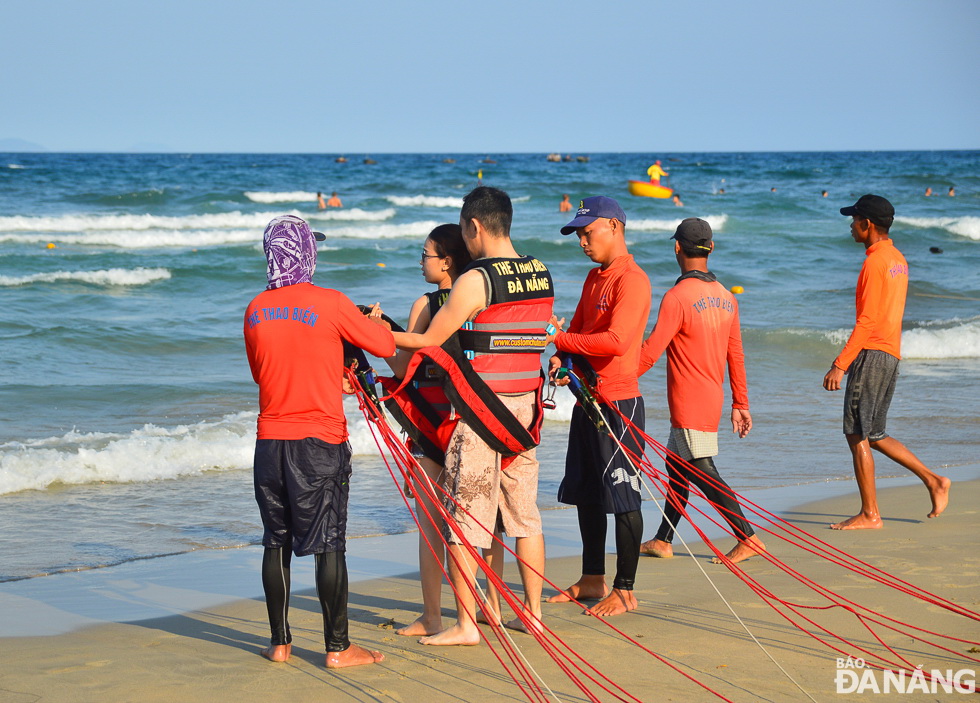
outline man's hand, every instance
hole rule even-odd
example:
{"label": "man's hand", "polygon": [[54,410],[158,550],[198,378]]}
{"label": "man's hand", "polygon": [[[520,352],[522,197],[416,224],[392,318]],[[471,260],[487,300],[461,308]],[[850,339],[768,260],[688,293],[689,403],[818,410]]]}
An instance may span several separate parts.
{"label": "man's hand", "polygon": [[554,331],[547,334],[546,337],[546,345],[553,343],[558,333],[562,331],[562,328],[565,322],[565,318],[561,318],[560,320],[553,314],[550,319],[549,323],[554,329]]}
{"label": "man's hand", "polygon": [[380,302],[376,302],[365,315],[372,321],[381,326],[389,331],[391,330],[391,324],[382,318],[383,311],[380,307]]}
{"label": "man's hand", "polygon": [[551,382],[558,386],[564,386],[570,384],[570,379],[566,376],[560,379],[556,379],[557,370],[562,366],[561,360],[556,354],[549,359],[549,378]]}
{"label": "man's hand", "polygon": [[732,409],[731,416],[733,432],[743,439],[748,434],[752,427],[752,419],[749,411],[744,409]]}
{"label": "man's hand", "polygon": [[841,389],[841,381],[843,378],[845,371],[835,366],[832,366],[825,376],[823,382],[823,388],[828,391],[837,391]]}

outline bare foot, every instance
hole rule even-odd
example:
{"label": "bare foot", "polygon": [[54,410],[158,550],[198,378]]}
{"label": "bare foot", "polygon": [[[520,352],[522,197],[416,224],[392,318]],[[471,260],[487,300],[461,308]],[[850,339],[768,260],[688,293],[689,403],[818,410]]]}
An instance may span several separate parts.
{"label": "bare foot", "polygon": [[273,662],[284,662],[288,660],[291,654],[291,644],[287,644],[283,645],[272,645],[260,651],[260,654],[264,657]]}
{"label": "bare foot", "polygon": [[640,554],[665,559],[674,557],[674,555],[671,543],[657,539],[653,539],[640,544]]}
{"label": "bare foot", "polygon": [[434,618],[428,618],[423,615],[410,624],[395,630],[396,634],[404,636],[419,636],[432,635],[441,631],[442,627],[442,620],[441,616]]}
{"label": "bare foot", "polygon": [[611,593],[597,604],[586,611],[589,614],[605,617],[623,614],[637,609],[638,603],[632,590],[613,589]]}
{"label": "bare foot", "polygon": [[[725,555],[727,559],[733,563],[738,563],[760,554],[766,551],[765,545],[761,541],[755,534],[744,541],[740,541]],[[725,562],[717,557],[713,557],[710,561],[715,564],[721,564]]]}
{"label": "bare foot", "polygon": [[591,575],[583,575],[579,580],[565,591],[553,596],[549,597],[546,602],[551,603],[562,603],[585,600],[594,600],[604,598],[609,592],[603,576]]}
{"label": "bare foot", "polygon": [[871,518],[863,513],[860,513],[839,523],[831,525],[830,528],[836,530],[873,529],[879,529],[883,526],[880,516],[876,515]]}
{"label": "bare foot", "polygon": [[519,616],[504,624],[506,628],[525,633],[526,634],[543,633],[544,629],[541,620],[541,613],[530,612],[525,605],[524,612],[528,622],[524,622]]}
{"label": "bare foot", "polygon": [[490,625],[491,621],[487,616],[485,612],[489,611],[494,624],[500,625],[501,621],[499,613],[495,612],[494,609],[488,606],[484,606],[484,608],[478,607],[476,613],[476,623]]}
{"label": "bare foot", "polygon": [[929,518],[939,517],[946,508],[948,504],[950,486],[952,482],[948,477],[939,477],[939,484],[934,488],[930,488],[930,496],[932,503],[933,510],[928,515]]}
{"label": "bare foot", "polygon": [[371,664],[379,663],[385,659],[384,655],[378,651],[371,651],[352,643],[347,649],[340,652],[329,652],[326,656],[326,667],[329,669],[336,669]]}
{"label": "bare foot", "polygon": [[431,636],[422,637],[418,640],[420,644],[436,646],[471,646],[479,644],[480,640],[480,633],[474,624],[471,628],[464,628],[458,623],[441,632]]}

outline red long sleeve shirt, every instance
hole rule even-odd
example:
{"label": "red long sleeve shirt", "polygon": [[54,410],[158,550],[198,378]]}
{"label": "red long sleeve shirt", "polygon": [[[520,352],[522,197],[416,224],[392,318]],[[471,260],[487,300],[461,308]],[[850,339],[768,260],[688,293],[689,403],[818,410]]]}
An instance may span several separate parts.
{"label": "red long sleeve shirt", "polygon": [[693,277],[682,279],[663,295],[655,328],[643,345],[639,369],[641,375],[654,365],[663,352],[667,350],[667,393],[672,427],[717,433],[724,399],[724,376],[727,363],[734,408],[748,410],[749,406],[737,301],[732,294],[716,281],[707,281]]}
{"label": "red long sleeve shirt", "polygon": [[906,260],[894,245],[890,238],[876,242],[867,248],[865,260],[858,278],[856,293],[856,324],[845,346],[834,362],[834,366],[846,371],[861,350],[866,349],[881,350],[900,359],[901,330],[908,285],[908,266]]}
{"label": "red long sleeve shirt", "polygon": [[627,254],[616,258],[606,269],[596,268],[590,271],[583,286],[582,293],[572,320],[566,332],[559,333],[553,342],[559,351],[581,354],[589,361],[598,376],[598,388],[607,400],[621,400],[640,396],[637,370],[643,336],[650,310],[651,288],[648,276],[635,262],[632,256]]}
{"label": "red long sleeve shirt", "polygon": [[259,387],[258,439],[299,439],[315,437],[334,444],[344,442],[348,436],[342,400],[343,339],[375,356],[386,357],[394,355],[395,347],[391,333],[367,319],[345,295],[335,290],[317,287],[309,282],[265,291],[254,298],[245,312],[244,335],[247,354],[253,378]]}

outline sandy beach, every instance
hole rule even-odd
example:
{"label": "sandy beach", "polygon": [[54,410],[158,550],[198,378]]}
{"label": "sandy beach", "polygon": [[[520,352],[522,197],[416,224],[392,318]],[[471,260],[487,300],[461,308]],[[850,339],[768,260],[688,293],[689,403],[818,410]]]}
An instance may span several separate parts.
{"label": "sandy beach", "polygon": [[[394,634],[393,629],[415,617],[420,597],[415,574],[356,580],[363,568],[355,566],[350,596],[351,639],[386,654],[383,664],[338,672],[323,668],[321,619],[314,591],[294,589],[291,616],[294,643],[292,660],[284,664],[270,664],[257,654],[268,638],[263,600],[258,596],[134,622],[104,622],[49,636],[1,638],[0,699],[10,703],[46,701],[380,701],[527,700],[486,644],[469,648],[433,648]],[[701,571],[699,562],[770,656],[815,700],[865,700],[869,694],[838,695],[835,688],[836,654],[791,626],[745,587],[724,567],[706,563],[711,551],[698,542],[691,547],[699,563],[683,555],[670,560],[641,558],[636,589],[640,610],[609,622],[671,663],[732,701],[795,701],[808,699],[737,623]],[[938,520],[925,520],[929,500],[920,485],[884,487],[880,497],[886,528],[873,532],[831,532],[825,526],[851,514],[857,499],[853,492],[782,512],[787,520],[871,564],[975,611],[980,609],[980,554],[975,550],[980,481],[956,482],[950,509]],[[721,701],[573,605],[544,605],[547,625],[571,647],[640,701]],[[968,640],[978,640],[979,623],[905,596],[770,538],[766,541],[785,563],[848,598],[909,623]],[[514,641],[560,701],[587,701],[529,635],[514,634]],[[761,558],[744,563],[745,572],[783,598],[818,606],[818,598]],[[4,612],[42,621],[57,616],[58,604],[24,586],[15,594],[7,583],[0,593]],[[889,639],[910,661],[927,669],[976,669],[980,666],[893,635]],[[872,647],[872,639],[851,616],[838,611],[820,620],[839,633]],[[545,524],[565,521],[552,543],[551,554],[575,553],[570,511],[552,511]],[[579,561],[576,556],[551,556],[546,576],[557,584],[569,584],[578,577]],[[194,572],[186,568],[171,578],[171,598],[194,607]],[[243,587],[259,591],[255,548],[247,560],[235,555],[232,579],[253,579]],[[410,564],[413,558],[414,534],[385,539]],[[901,695],[909,701],[953,699],[957,693]],[[132,599],[154,594],[145,584],[132,583]],[[443,608],[447,625],[452,611],[451,592],[445,586]],[[652,532],[656,506],[645,505],[646,532]],[[512,563],[505,576],[515,589],[520,586]],[[353,564],[365,564],[354,556],[360,547],[356,539],[350,546]],[[953,650],[965,653],[971,645],[952,641]],[[230,557],[219,552],[202,558],[210,562]],[[60,608],[69,610],[72,596],[65,593]],[[492,646],[502,651],[487,627]],[[600,700],[615,700],[601,691]]]}

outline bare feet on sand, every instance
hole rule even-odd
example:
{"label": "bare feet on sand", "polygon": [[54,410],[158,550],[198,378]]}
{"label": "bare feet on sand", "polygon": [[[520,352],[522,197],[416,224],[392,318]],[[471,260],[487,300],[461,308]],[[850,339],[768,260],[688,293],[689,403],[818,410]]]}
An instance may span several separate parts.
{"label": "bare feet on sand", "polygon": [[432,636],[422,637],[418,640],[420,644],[435,646],[471,646],[479,644],[480,640],[480,632],[475,624],[468,628],[464,628],[458,623]]}
{"label": "bare feet on sand", "polygon": [[[488,606],[484,606],[484,608],[477,607],[476,618],[477,623],[482,624],[490,625],[491,622],[498,625],[502,624],[499,613],[496,612]],[[490,614],[490,619],[486,616],[488,611]]]}
{"label": "bare feet on sand", "polygon": [[883,525],[879,514],[869,516],[864,513],[860,513],[839,523],[830,525],[830,529],[839,530],[872,529],[880,529]]}
{"label": "bare feet on sand", "polygon": [[434,635],[442,630],[442,620],[441,616],[434,618],[428,618],[425,616],[421,616],[410,624],[395,630],[396,634],[404,636],[419,636]]}
{"label": "bare feet on sand", "polygon": [[638,603],[632,590],[613,589],[611,593],[597,604],[586,611],[586,613],[603,617],[613,616],[626,613],[637,609]]}
{"label": "bare feet on sand", "polygon": [[263,657],[273,662],[284,662],[288,660],[291,654],[291,644],[286,644],[284,645],[271,645],[260,652]]}
{"label": "bare feet on sand", "polygon": [[[755,534],[744,541],[740,541],[726,554],[726,558],[734,563],[738,563],[760,554],[766,551],[765,546]],[[713,557],[710,563],[720,564],[725,563],[717,557]]]}
{"label": "bare feet on sand", "polygon": [[929,518],[939,517],[946,508],[948,504],[950,486],[952,482],[948,477],[939,477],[939,481],[937,485],[929,488],[930,496],[932,503],[933,510],[928,515]]}
{"label": "bare feet on sand", "polygon": [[544,629],[541,620],[541,612],[533,613],[525,606],[524,609],[524,615],[527,621],[527,623],[518,616],[504,624],[506,628],[528,634],[539,633],[543,633]]}
{"label": "bare feet on sand", "polygon": [[577,582],[564,591],[547,599],[547,603],[565,603],[575,601],[602,599],[607,596],[609,592],[603,576],[591,575],[583,575]]}
{"label": "bare feet on sand", "polygon": [[326,667],[329,669],[336,669],[371,664],[379,663],[384,660],[384,656],[381,652],[368,650],[355,644],[351,644],[347,649],[340,652],[329,652],[326,656]]}
{"label": "bare feet on sand", "polygon": [[653,539],[640,544],[640,554],[665,559],[674,557],[674,555],[671,543],[657,539]]}

